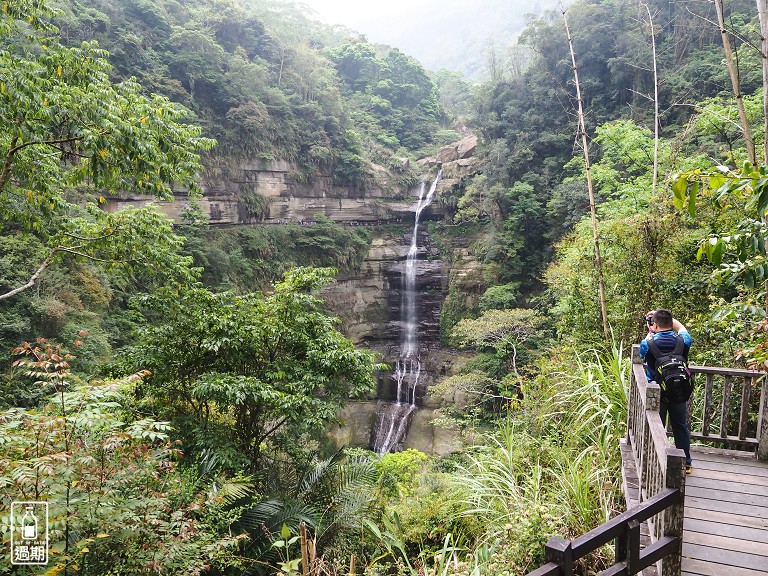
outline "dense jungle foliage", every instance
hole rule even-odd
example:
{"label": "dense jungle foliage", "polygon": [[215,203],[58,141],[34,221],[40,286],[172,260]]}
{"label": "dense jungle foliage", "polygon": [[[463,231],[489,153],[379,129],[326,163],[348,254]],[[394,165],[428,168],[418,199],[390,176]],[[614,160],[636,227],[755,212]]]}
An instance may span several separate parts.
{"label": "dense jungle foliage", "polygon": [[[755,366],[768,359],[765,324],[767,169],[765,165],[758,22],[753,5],[739,0],[725,5],[759,157],[751,160],[745,147],[711,4],[580,0],[567,9],[584,93],[612,342],[603,339],[583,161],[578,147],[571,65],[562,17],[556,11],[531,21],[516,46],[488,54],[489,83],[472,87],[450,71],[432,73],[395,48],[376,46],[306,19],[290,4],[249,0],[6,1],[0,16],[0,346],[7,351],[0,375],[0,530],[7,547],[10,501],[46,499],[51,509],[50,566],[13,568],[7,555],[0,556],[0,571],[20,574],[299,574],[303,544],[308,541],[316,574],[349,573],[351,563],[368,574],[523,574],[543,561],[543,544],[553,534],[574,538],[621,510],[618,439],[624,435],[629,344],[642,337],[644,311],[666,305],[692,330],[696,363]],[[465,450],[441,458],[410,450],[381,456],[362,449],[330,450],[323,431],[346,400],[373,394],[377,359],[348,341],[320,297],[336,271],[359,268],[372,234],[320,219],[317,225],[212,229],[192,209],[174,225],[151,206],[109,213],[101,207],[108,192],[133,189],[167,200],[178,187],[197,195],[197,175],[227,170],[233,158],[288,159],[299,165],[295,178],[308,184],[321,175],[362,192],[369,186],[372,162],[393,169],[456,138],[451,121],[468,122],[479,135],[481,164],[472,176],[457,180],[438,197],[449,216],[429,228],[448,259],[472,261],[476,274],[451,277],[441,325],[445,341],[474,353],[462,369],[438,382],[433,393],[464,400],[442,411],[441,421],[467,441]],[[660,138],[654,141],[652,18],[657,56]],[[605,568],[613,552],[604,548],[576,566],[583,575]]]}
{"label": "dense jungle foliage", "polygon": [[420,64],[395,48],[373,46],[360,38],[336,36],[332,28],[303,17],[300,8],[287,2],[245,1],[101,0],[85,2],[61,2],[62,16],[56,21],[66,42],[94,39],[109,53],[115,79],[135,77],[147,92],[163,94],[193,111],[206,134],[217,139],[216,164],[220,169],[226,158],[243,156],[296,161],[301,165],[301,177],[309,181],[318,173],[330,174],[339,184],[365,184],[365,162],[373,160],[385,164],[394,152],[407,153],[435,143],[441,113],[435,85]]}

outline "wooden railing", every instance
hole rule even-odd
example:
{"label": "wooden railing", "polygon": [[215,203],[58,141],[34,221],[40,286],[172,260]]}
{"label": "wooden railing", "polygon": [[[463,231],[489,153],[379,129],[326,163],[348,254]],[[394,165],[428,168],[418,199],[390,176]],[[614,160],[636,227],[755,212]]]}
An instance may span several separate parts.
{"label": "wooden railing", "polygon": [[552,537],[546,545],[547,564],[528,574],[528,576],[573,576],[573,562],[611,541],[615,541],[616,563],[610,568],[602,572],[598,576],[630,576],[639,572],[666,557],[679,554],[682,538],[678,535],[667,535],[641,550],[640,545],[640,524],[654,516],[682,505],[682,492],[675,488],[667,488],[644,502],[639,506],[614,518],[584,535],[572,541]]}
{"label": "wooden railing", "polygon": [[691,439],[716,443],[729,448],[756,452],[758,458],[764,460],[768,459],[768,379],[765,372],[713,367],[691,366],[691,370],[696,374],[696,391],[689,404],[689,413],[691,417]]}
{"label": "wooden railing", "polygon": [[[672,447],[668,442],[666,428],[662,423],[659,412],[661,389],[655,382],[648,382],[639,355],[639,345],[634,345],[632,351],[632,367],[628,403],[627,440],[632,452],[639,480],[639,502],[645,502],[668,487],[678,489],[683,497],[679,503],[666,511],[648,520],[651,542],[656,542],[664,537],[672,535],[682,539],[684,504],[685,476],[685,455],[682,450]],[[666,557],[658,564],[658,571],[661,576],[680,575],[681,548],[674,553]]]}

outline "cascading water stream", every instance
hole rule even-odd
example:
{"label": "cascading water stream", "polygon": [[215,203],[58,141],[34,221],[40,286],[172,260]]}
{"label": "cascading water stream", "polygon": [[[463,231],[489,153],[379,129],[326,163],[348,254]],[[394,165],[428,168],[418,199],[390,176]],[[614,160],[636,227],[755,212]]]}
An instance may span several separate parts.
{"label": "cascading water stream", "polygon": [[401,322],[400,355],[396,362],[393,377],[397,385],[396,401],[382,408],[378,414],[374,434],[374,450],[380,454],[389,452],[404,440],[412,414],[416,409],[416,393],[421,371],[417,333],[419,322],[417,310],[416,271],[416,263],[418,256],[418,231],[421,213],[433,200],[437,184],[443,171],[439,170],[425,197],[425,183],[421,183],[415,214],[414,227],[404,269],[401,294],[400,318]]}

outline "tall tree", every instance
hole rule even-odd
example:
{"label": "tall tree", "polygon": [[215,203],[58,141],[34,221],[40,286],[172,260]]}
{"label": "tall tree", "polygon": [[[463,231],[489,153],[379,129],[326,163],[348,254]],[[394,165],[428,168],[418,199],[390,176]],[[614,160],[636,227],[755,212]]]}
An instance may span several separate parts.
{"label": "tall tree", "polygon": [[[286,434],[295,441],[303,432],[316,431],[334,417],[343,400],[369,392],[374,384],[372,354],[358,350],[335,328],[336,320],[322,312],[320,299],[311,293],[328,283],[334,270],[326,268],[300,268],[287,273],[270,294],[215,294],[201,288],[157,295],[150,299],[145,312],[150,320],[129,355],[130,366],[142,366],[152,371],[143,388],[148,401],[166,416],[177,421],[200,458],[227,455],[254,470],[261,469],[264,451],[275,446],[276,439]],[[228,439],[223,448],[213,442],[222,442],[222,437]]]}
{"label": "tall tree", "polygon": [[[0,285],[0,300],[7,299],[34,285],[53,261],[67,256],[129,271],[138,266],[159,265],[153,258],[166,254],[175,241],[169,225],[162,225],[150,208],[110,215],[96,207],[108,192],[129,191],[167,199],[172,196],[172,185],[195,191],[195,177],[200,167],[197,151],[211,148],[214,142],[201,136],[200,128],[186,123],[187,112],[160,95],[145,96],[135,80],[112,84],[106,54],[94,41],[72,49],[61,44],[57,29],[49,22],[55,13],[44,0],[6,3],[0,19],[0,224],[9,232],[35,235],[47,247],[48,255],[30,266],[28,281],[18,286]],[[164,263],[174,267],[173,258]],[[81,206],[90,201],[86,210]]]}
{"label": "tall tree", "polygon": [[652,49],[653,81],[654,94],[653,98],[654,110],[654,146],[653,175],[652,190],[654,195],[657,190],[659,154],[659,89],[657,63],[656,38],[653,17],[649,6],[645,3],[641,2],[641,4],[646,10],[648,17],[648,23],[650,30]]}
{"label": "tall tree", "polygon": [[761,58],[763,83],[762,87],[763,101],[763,116],[764,120],[763,125],[763,161],[764,165],[768,166],[768,13],[766,4],[766,0],[756,0],[758,14],[760,26],[760,54]]}
{"label": "tall tree", "polygon": [[757,168],[757,162],[754,143],[746,113],[739,78],[739,72],[735,63],[729,36],[725,23],[723,0],[714,0],[715,7],[723,44],[725,55],[725,59],[729,74],[735,98],[747,150],[749,160],[753,167]]}
{"label": "tall tree", "polygon": [[572,64],[577,100],[577,109],[580,135],[584,157],[593,236],[594,259],[597,276],[602,321],[603,335],[607,342],[610,338],[610,330],[607,312],[607,307],[599,240],[595,199],[593,189],[591,170],[582,99],[574,49],[565,11],[561,4],[561,11],[563,16]]}

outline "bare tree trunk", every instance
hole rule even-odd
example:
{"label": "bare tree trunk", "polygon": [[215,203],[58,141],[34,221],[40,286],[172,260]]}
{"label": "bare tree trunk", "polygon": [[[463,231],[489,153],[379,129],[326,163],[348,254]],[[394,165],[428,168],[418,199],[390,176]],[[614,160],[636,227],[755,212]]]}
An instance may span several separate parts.
{"label": "bare tree trunk", "polygon": [[734,60],[729,37],[725,25],[723,5],[723,0],[714,0],[715,6],[726,58],[726,62],[728,69],[735,97],[746,145],[750,163],[756,168],[757,166],[756,156],[754,143],[747,118],[739,83],[738,72]]}
{"label": "bare tree trunk", "polygon": [[651,37],[652,44],[653,66],[654,88],[654,157],[653,172],[652,191],[655,196],[657,187],[658,177],[658,160],[659,138],[659,110],[658,87],[657,59],[655,37],[655,31],[653,21],[653,17],[647,4],[641,2],[641,5],[644,6],[648,14]]}
{"label": "bare tree trunk", "polygon": [[[760,49],[760,53],[762,65],[762,74],[763,84],[762,88],[763,98],[763,132],[764,136],[763,143],[763,161],[764,165],[768,166],[768,17],[766,5],[766,0],[756,0],[756,2],[760,25],[760,36],[761,40]],[[765,304],[766,315],[768,318],[768,280],[764,283],[765,297],[764,305]],[[766,252],[768,250],[768,237],[765,241]],[[768,222],[768,218],[761,214],[765,222]]]}
{"label": "bare tree trunk", "polygon": [[491,82],[495,84],[502,79],[502,65],[496,46],[495,40],[491,39],[488,44],[486,56],[486,60]]}
{"label": "bare tree trunk", "polygon": [[603,334],[607,343],[610,339],[610,330],[607,312],[606,294],[604,284],[597,223],[596,206],[594,196],[589,155],[582,100],[573,43],[567,21],[565,8],[561,5],[561,10],[564,20],[566,33],[572,62],[577,99],[577,105],[579,125],[579,130],[582,142],[586,173],[588,194],[591,214],[595,263],[598,281],[599,295],[602,319]]}
{"label": "bare tree trunk", "polygon": [[0,301],[8,299],[23,291],[35,286],[40,276],[51,264],[55,255],[58,251],[58,249],[53,249],[48,256],[25,284],[0,295]]}
{"label": "bare tree trunk", "polygon": [[300,524],[300,543],[302,559],[302,576],[308,576],[310,572],[309,553],[307,533],[306,523],[302,521]]}
{"label": "bare tree trunk", "polygon": [[762,85],[763,99],[763,108],[764,120],[763,127],[764,137],[763,144],[764,148],[763,163],[768,166],[768,17],[766,4],[766,0],[756,0],[758,14],[760,23],[761,53],[763,87]]}
{"label": "bare tree trunk", "polygon": [[282,79],[283,72],[285,61],[285,53],[286,55],[285,49],[281,49],[280,61],[279,74],[278,76],[277,87],[280,88]]}

